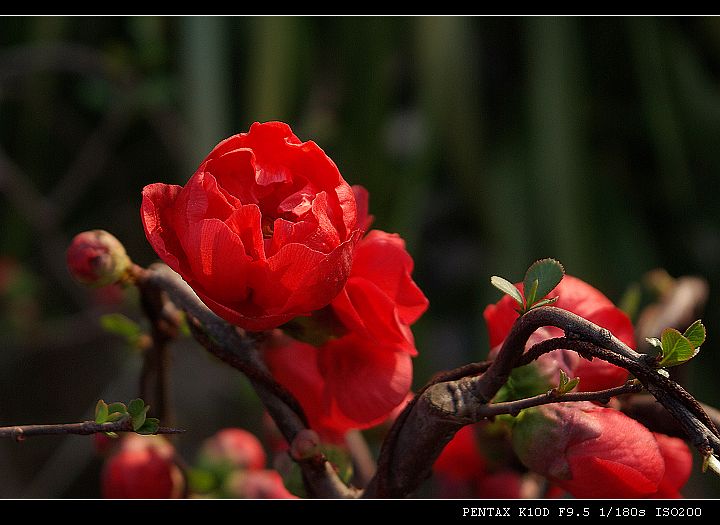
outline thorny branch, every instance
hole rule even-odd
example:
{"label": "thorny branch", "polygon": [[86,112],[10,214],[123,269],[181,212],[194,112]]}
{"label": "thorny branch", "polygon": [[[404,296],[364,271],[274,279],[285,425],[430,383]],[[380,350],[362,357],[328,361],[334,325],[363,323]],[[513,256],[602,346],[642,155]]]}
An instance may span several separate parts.
{"label": "thorny branch", "polygon": [[[32,425],[0,427],[0,438],[7,437],[21,441],[28,437],[43,435],[63,435],[67,434],[82,435],[87,435],[108,432],[134,432],[130,419],[109,423],[104,423],[100,424],[90,420],[79,423]],[[185,430],[166,427],[159,427],[156,434],[176,434],[185,432]]]}

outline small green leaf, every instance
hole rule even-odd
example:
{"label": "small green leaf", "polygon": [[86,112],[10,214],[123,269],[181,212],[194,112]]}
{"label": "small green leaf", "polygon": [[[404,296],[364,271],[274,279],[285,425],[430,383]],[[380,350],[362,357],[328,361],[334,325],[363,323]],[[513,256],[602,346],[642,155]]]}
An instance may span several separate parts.
{"label": "small green leaf", "polygon": [[530,286],[525,286],[524,289],[526,291],[525,302],[525,311],[529,311],[535,302],[536,293],[540,282],[536,279],[531,282]]}
{"label": "small green leaf", "polygon": [[561,395],[565,394],[573,390],[579,383],[580,379],[578,378],[569,379],[568,375],[561,368],[560,373],[560,377],[559,384],[556,388],[557,393]]}
{"label": "small green leaf", "polygon": [[105,432],[105,435],[113,439],[117,439],[119,437],[117,433],[113,432]]}
{"label": "small green leaf", "polygon": [[571,379],[566,385],[563,393],[567,393],[571,391],[578,385],[580,381],[580,380],[579,376],[575,378]]}
{"label": "small green leaf", "polygon": [[100,323],[103,329],[108,332],[119,336],[123,338],[131,345],[135,345],[142,334],[142,331],[139,325],[134,321],[122,314],[116,313],[101,316]]}
{"label": "small green leaf", "polygon": [[706,338],[706,330],[701,320],[696,320],[683,334],[697,350],[704,342]]}
{"label": "small green leaf", "polygon": [[135,431],[139,434],[146,435],[151,435],[156,434],[159,428],[159,419],[155,418],[146,418],[144,422],[141,427],[140,427]]}
{"label": "small green leaf", "polygon": [[515,285],[503,278],[498,276],[492,276],[490,280],[491,284],[498,289],[511,297],[522,307],[524,306],[523,298],[520,292]]}
{"label": "small green leaf", "polygon": [[549,298],[543,299],[535,303],[530,309],[533,309],[549,305],[556,303],[559,298],[560,297],[551,297],[553,298]]}
{"label": "small green leaf", "polygon": [[662,350],[662,358],[658,364],[658,367],[667,367],[676,366],[686,362],[696,355],[698,351],[694,347],[693,345],[685,336],[675,329],[668,328],[663,331],[661,338]]}
{"label": "small green leaf", "polygon": [[97,402],[95,412],[95,422],[99,424],[105,423],[108,419],[108,406],[102,399]]}
{"label": "small green leaf", "polygon": [[660,340],[660,339],[653,337],[645,338],[645,340],[652,346],[660,349],[662,348],[662,344]]}
{"label": "small green leaf", "polygon": [[567,383],[569,378],[567,374],[566,374],[564,370],[560,369],[560,373],[559,388],[560,388],[564,387]]}
{"label": "small green leaf", "polygon": [[127,417],[128,417],[128,413],[113,412],[111,413],[110,413],[106,420],[106,422],[115,422]]}
{"label": "small green leaf", "polygon": [[150,407],[151,406],[145,406],[139,414],[132,416],[132,422],[133,430],[138,431],[145,424],[147,417],[147,413]]}
{"label": "small green leaf", "polygon": [[[565,273],[562,263],[550,258],[537,261],[530,266],[525,276],[524,283],[526,307],[532,306],[537,300],[542,299],[556,287],[562,279]],[[535,280],[538,286],[534,289],[534,293],[528,293],[533,291]]]}
{"label": "small green leaf", "polygon": [[130,401],[127,408],[129,414],[133,417],[140,414],[143,410],[145,406],[144,400],[137,398]]}
{"label": "small green leaf", "polygon": [[115,412],[118,412],[122,414],[127,414],[127,409],[126,404],[118,402],[114,402],[116,403],[111,403],[108,407],[108,412],[111,414]]}

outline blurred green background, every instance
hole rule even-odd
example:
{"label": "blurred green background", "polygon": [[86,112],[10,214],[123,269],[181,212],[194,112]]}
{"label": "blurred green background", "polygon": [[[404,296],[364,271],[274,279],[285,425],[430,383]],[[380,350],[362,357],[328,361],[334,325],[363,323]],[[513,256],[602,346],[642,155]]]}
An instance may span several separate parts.
{"label": "blurred green background", "polygon": [[[137,263],[148,264],[156,258],[144,237],[139,217],[140,189],[151,182],[184,183],[210,149],[224,137],[248,129],[252,121],[284,120],[302,140],[314,139],[335,160],[347,181],[369,188],[375,227],[402,234],[416,262],[415,278],[430,299],[431,308],[417,326],[416,384],[421,385],[436,371],[483,358],[489,348],[481,310],[500,296],[488,283],[493,273],[518,281],[530,263],[540,257],[558,257],[569,272],[595,285],[615,301],[650,268],[663,267],[672,275],[698,274],[710,282],[710,297],[704,317],[710,336],[701,356],[689,366],[689,389],[707,402],[719,405],[717,336],[720,332],[720,175],[720,18],[623,18],[123,17],[0,17],[0,425],[76,421],[89,416],[97,399],[126,400],[136,396],[140,359],[118,338],[102,331],[98,316],[117,310],[140,322],[137,297],[90,292],[71,281],[64,265],[64,249],[75,232],[102,227],[120,237]],[[191,458],[202,439],[226,425],[242,425],[260,432],[262,414],[246,383],[188,341],[173,346],[173,386],[177,425],[190,429],[178,445]],[[0,442],[0,497],[97,497],[100,465],[91,438],[72,437]],[[719,480],[697,474],[684,493],[697,497],[717,495]]]}

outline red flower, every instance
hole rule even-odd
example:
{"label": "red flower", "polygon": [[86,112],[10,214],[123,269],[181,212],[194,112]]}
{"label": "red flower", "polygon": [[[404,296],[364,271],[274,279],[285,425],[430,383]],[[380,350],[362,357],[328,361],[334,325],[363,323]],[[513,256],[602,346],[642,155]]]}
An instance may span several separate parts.
{"label": "red flower", "polygon": [[661,453],[665,462],[665,473],[659,485],[656,493],[650,496],[656,498],[678,498],[682,497],[679,491],[689,479],[692,468],[692,455],[687,445],[683,440],[654,432],[654,436],[658,444]]}
{"label": "red flower", "polygon": [[275,378],[296,396],[305,410],[314,429],[337,438],[350,428],[366,428],[382,422],[394,408],[404,401],[411,386],[412,370],[411,356],[417,354],[409,326],[427,309],[428,301],[411,278],[413,263],[400,236],[373,230],[359,242],[355,251],[351,273],[345,288],[331,304],[331,310],[346,329],[344,334],[317,347],[286,338],[268,348],[265,357]]}
{"label": "red flower", "polygon": [[[677,442],[659,444],[665,437],[659,441],[646,427],[618,411],[584,402],[580,403],[560,403],[542,406],[524,411],[513,429],[513,444],[518,457],[528,468],[547,477],[550,481],[579,498],[618,498],[665,497],[679,488],[684,483],[689,452]],[[666,461],[666,453],[671,447],[681,451],[683,455],[671,461]]]}
{"label": "red flower", "polygon": [[[632,348],[635,348],[634,330],[630,319],[598,290],[578,278],[566,275],[555,289],[549,293],[548,297],[560,297],[554,306],[567,310],[611,331],[616,337]],[[557,350],[542,356],[536,361],[536,365],[547,378],[550,384],[556,384],[560,367],[571,377],[580,377],[579,391],[595,391],[621,385],[627,379],[628,371],[599,359],[589,361],[579,357],[574,351]],[[496,304],[487,306],[484,313],[490,336],[490,345],[496,353],[519,315],[514,309],[516,304],[512,298],[505,296]],[[543,327],[535,332],[528,341],[526,349],[544,340],[563,336],[562,330],[554,327]],[[522,293],[523,283],[516,284]]]}
{"label": "red flower", "polygon": [[216,467],[222,469],[246,469],[255,470],[264,469],[266,462],[266,455],[261,443],[252,433],[240,428],[227,428],[219,431],[204,442],[200,452],[200,463],[207,467]]}
{"label": "red flower", "polygon": [[104,498],[134,499],[141,498],[155,499],[162,498],[180,498],[184,488],[184,480],[182,474],[173,461],[174,448],[162,438],[131,435],[123,440],[120,451],[109,459],[105,465],[102,477],[102,493]]}
{"label": "red flower", "polygon": [[495,471],[490,471],[487,467],[487,463],[481,451],[475,431],[477,425],[467,425],[459,430],[440,455],[433,466],[438,487],[439,497],[450,498],[474,497],[487,498],[520,498],[521,478],[518,472],[507,469]]}
{"label": "red flower", "polygon": [[276,327],[299,315],[307,314],[328,304],[342,289],[350,271],[353,247],[361,234],[356,225],[357,215],[355,196],[333,162],[313,141],[301,142],[284,122],[253,123],[249,132],[230,137],[216,146],[184,187],[156,183],[143,189],[142,218],[147,238],[160,257],[186,280],[213,311],[228,321],[249,330],[262,330]]}

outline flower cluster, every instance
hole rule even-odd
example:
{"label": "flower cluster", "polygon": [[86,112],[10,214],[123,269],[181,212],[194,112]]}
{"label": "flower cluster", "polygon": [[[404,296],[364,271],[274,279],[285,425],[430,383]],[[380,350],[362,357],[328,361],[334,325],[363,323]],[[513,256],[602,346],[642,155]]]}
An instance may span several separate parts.
{"label": "flower cluster", "polygon": [[285,123],[254,123],[248,132],[230,137],[216,146],[184,187],[157,183],[143,189],[142,218],[146,236],[159,256],[188,282],[207,306],[225,320],[251,331],[285,328],[282,335],[274,334],[264,355],[275,378],[300,400],[313,428],[338,439],[347,429],[368,427],[385,419],[406,397],[412,382],[412,357],[417,354],[410,327],[426,309],[429,302],[411,278],[413,263],[400,236],[376,230],[365,234],[370,224],[367,190],[349,186],[331,159],[313,142],[301,142]]}
{"label": "flower cluster", "polygon": [[[545,476],[557,486],[575,496],[585,498],[679,497],[679,490],[689,478],[692,460],[687,445],[681,440],[660,434],[654,434],[641,424],[616,410],[585,402],[551,404],[523,411],[512,424],[512,445],[520,461],[530,469]],[[630,347],[635,347],[632,324],[626,315],[599,291],[577,278],[566,276],[549,295],[560,297],[554,305],[581,316],[610,331]],[[600,360],[586,361],[573,352],[560,349],[546,354],[529,366],[546,382],[536,394],[557,383],[559,370],[580,379],[579,390],[595,391],[621,385],[628,377],[627,371]],[[505,297],[496,304],[488,306],[484,313],[494,354],[499,349],[518,316],[510,297]],[[549,338],[562,336],[562,332],[556,327],[539,328],[530,338],[526,348]]]}

